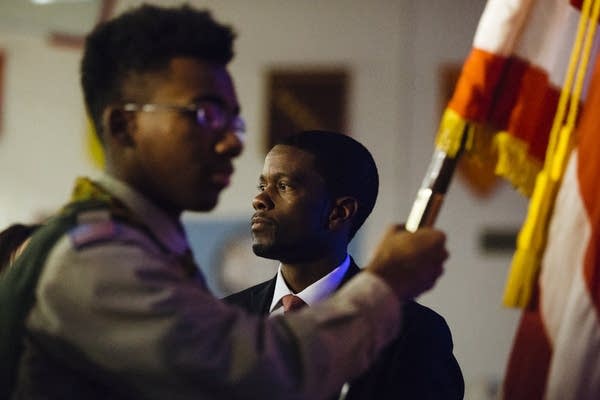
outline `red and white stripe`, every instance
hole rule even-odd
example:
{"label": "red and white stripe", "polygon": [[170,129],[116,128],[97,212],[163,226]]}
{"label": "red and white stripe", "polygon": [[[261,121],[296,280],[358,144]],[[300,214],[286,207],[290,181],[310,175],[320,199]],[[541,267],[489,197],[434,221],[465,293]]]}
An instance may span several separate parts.
{"label": "red and white stripe", "polygon": [[592,83],[577,130],[577,149],[572,154],[557,199],[550,226],[547,246],[544,255],[539,283],[538,299],[530,310],[525,311],[515,340],[504,388],[504,399],[592,400],[600,398],[600,190],[597,182],[600,171],[600,87],[600,63],[597,62]]}

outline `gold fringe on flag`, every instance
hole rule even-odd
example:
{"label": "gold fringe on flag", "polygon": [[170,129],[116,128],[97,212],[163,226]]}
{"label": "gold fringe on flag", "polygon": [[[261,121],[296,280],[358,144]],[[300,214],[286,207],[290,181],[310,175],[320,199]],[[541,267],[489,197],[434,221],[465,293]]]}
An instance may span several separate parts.
{"label": "gold fringe on flag", "polygon": [[460,116],[459,114],[451,109],[447,108],[444,112],[441,120],[436,139],[436,148],[446,153],[451,159],[456,157],[461,146],[463,136],[465,133],[469,136],[465,145],[465,149],[468,153],[472,148],[472,139],[475,135],[473,133],[474,125]]}
{"label": "gold fringe on flag", "polygon": [[537,176],[542,168],[541,163],[528,154],[528,145],[523,141],[515,137],[508,132],[502,131],[493,136],[498,158],[495,169],[496,174],[505,178],[522,194],[527,197],[531,197]]}
{"label": "gold fringe on flag", "polygon": [[[518,138],[505,131],[495,131],[488,126],[471,122],[463,118],[454,110],[447,108],[442,118],[436,139],[436,148],[445,152],[451,157],[455,157],[465,132],[468,136],[465,148],[466,152],[460,157],[470,159],[475,164],[486,170],[493,171],[497,175],[506,179],[521,193],[527,197],[531,197],[535,183],[536,177],[542,168],[542,164],[529,154],[527,144]],[[468,126],[466,132],[464,126]]]}

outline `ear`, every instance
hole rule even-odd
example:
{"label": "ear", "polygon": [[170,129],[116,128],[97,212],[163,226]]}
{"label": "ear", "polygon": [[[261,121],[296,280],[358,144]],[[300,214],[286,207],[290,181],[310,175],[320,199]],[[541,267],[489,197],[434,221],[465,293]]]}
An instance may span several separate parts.
{"label": "ear", "polygon": [[330,230],[337,230],[349,225],[349,224],[356,214],[358,210],[358,201],[352,197],[346,196],[337,198],[333,202],[332,208],[329,215],[328,226]]}
{"label": "ear", "polygon": [[103,126],[104,124],[103,136],[106,143],[115,142],[125,147],[133,146],[135,142],[134,140],[133,133],[135,129],[135,113],[126,111],[120,108],[113,107],[109,107],[104,111],[103,118]]}

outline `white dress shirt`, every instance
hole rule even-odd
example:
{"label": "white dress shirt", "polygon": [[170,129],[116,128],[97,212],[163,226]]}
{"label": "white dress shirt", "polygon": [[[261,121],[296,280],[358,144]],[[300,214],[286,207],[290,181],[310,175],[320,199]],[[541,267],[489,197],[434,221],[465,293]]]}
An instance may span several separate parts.
{"label": "white dress shirt", "polygon": [[300,292],[294,293],[288,286],[284,279],[281,271],[282,267],[280,263],[276,279],[274,293],[271,305],[269,310],[272,315],[283,314],[283,305],[281,300],[285,295],[292,294],[302,299],[308,306],[312,306],[321,301],[329,297],[340,285],[347,271],[350,264],[350,258],[347,254],[344,261],[337,267],[329,273]]}

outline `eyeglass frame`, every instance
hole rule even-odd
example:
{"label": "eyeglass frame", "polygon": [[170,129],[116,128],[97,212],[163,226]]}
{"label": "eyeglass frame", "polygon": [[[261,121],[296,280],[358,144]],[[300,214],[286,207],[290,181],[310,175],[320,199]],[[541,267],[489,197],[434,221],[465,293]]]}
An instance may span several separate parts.
{"label": "eyeglass frame", "polygon": [[[173,104],[151,103],[137,104],[139,103],[123,103],[121,106],[124,111],[155,112],[162,110],[170,110],[185,113],[191,113],[195,114],[195,119],[197,124],[202,127],[217,130],[222,130],[227,128],[232,129],[237,137],[243,142],[245,138],[246,130],[245,120],[239,115],[232,116],[222,107],[214,103],[179,105]],[[208,119],[206,110],[207,104],[215,106],[222,116],[222,122],[216,119],[211,123]]]}

